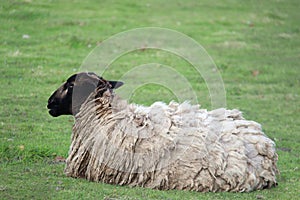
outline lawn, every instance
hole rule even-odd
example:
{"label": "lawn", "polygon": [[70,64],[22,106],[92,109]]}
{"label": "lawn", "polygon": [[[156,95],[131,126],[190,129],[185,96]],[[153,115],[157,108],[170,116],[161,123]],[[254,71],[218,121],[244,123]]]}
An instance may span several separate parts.
{"label": "lawn", "polygon": [[[71,0],[12,0],[0,2],[0,172],[0,199],[153,199],[300,199],[300,39],[300,4],[298,0],[242,1],[235,0],[217,1],[177,1],[173,0],[155,1],[101,1],[91,0],[87,1]],[[63,172],[64,164],[59,161],[67,156],[70,143],[73,118],[69,116],[53,118],[48,114],[46,107],[47,99],[56,88],[72,74],[78,72],[83,61],[92,49],[108,38],[120,32],[141,27],[160,27],[175,30],[189,36],[202,45],[214,61],[223,80],[226,91],[226,104],[229,109],[238,108],[244,113],[244,117],[261,123],[266,134],[275,141],[279,158],[278,165],[280,172],[278,176],[278,187],[249,193],[201,193],[185,191],[160,191],[141,188],[133,188],[90,182],[85,180],[66,177]],[[106,74],[110,78],[117,78],[133,67],[148,63],[158,63],[174,67],[190,82],[203,108],[211,109],[211,100],[205,81],[195,73],[193,68],[188,62],[177,56],[163,50],[147,49],[134,51],[124,55],[111,64],[111,71]],[[172,91],[154,84],[150,84],[138,89],[132,97],[132,101],[147,105],[157,100],[168,102],[174,98]]]}

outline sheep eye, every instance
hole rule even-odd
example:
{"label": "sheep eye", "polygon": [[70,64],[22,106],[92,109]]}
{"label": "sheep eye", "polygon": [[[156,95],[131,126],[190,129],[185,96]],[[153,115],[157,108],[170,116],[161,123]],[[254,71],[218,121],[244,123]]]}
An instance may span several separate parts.
{"label": "sheep eye", "polygon": [[74,83],[70,83],[68,86],[69,89],[72,89],[74,87]]}
{"label": "sheep eye", "polygon": [[73,89],[74,85],[74,83],[65,83],[63,89],[64,90],[66,90]]}

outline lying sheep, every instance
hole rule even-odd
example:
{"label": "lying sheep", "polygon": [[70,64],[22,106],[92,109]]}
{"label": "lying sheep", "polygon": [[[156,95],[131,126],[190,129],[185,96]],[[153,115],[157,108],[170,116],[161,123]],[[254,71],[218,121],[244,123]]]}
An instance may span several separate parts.
{"label": "lying sheep", "polygon": [[174,189],[200,191],[222,191],[247,192],[259,189],[268,188],[276,185],[277,159],[274,142],[262,132],[260,124],[244,119],[240,111],[236,110],[217,109],[212,111],[208,111],[186,102],[179,104],[172,101],[169,105],[157,102],[148,107],[128,103],[114,95],[113,90],[121,86],[123,82],[107,81],[93,73],[80,73],[72,76],[57,90],[53,93],[48,102],[49,113],[55,117],[61,115],[73,115],[75,119],[72,137],[72,142],[66,164],[65,172],[68,176],[85,178],[89,180],[122,185],[137,186],[165,190]]}

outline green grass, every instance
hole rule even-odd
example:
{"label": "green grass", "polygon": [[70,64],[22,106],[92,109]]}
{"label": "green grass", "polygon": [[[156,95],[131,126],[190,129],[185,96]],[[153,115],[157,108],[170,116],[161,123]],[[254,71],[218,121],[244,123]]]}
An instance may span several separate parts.
{"label": "green grass", "polygon": [[[0,171],[0,199],[184,199],[300,199],[300,181],[300,65],[300,23],[299,0],[241,1],[236,0],[216,1],[134,1],[129,0],[119,1],[99,1],[17,0],[0,2]],[[278,178],[279,186],[273,189],[246,193],[202,193],[183,191],[159,191],[142,188],[131,188],[91,182],[66,177],[63,172],[64,164],[55,162],[57,156],[67,157],[73,121],[72,117],[51,118],[47,112],[46,106],[48,97],[67,77],[77,71],[83,60],[98,43],[119,32],[133,28],[155,26],[173,29],[188,35],[204,46],[217,65],[223,78],[227,94],[227,105],[229,109],[237,108],[243,111],[245,118],[257,121],[262,124],[266,134],[276,142],[279,156],[278,166],[281,172]],[[118,68],[127,69],[144,63],[155,62],[186,69],[181,71],[190,81],[203,107],[210,108],[210,98],[204,81],[199,79],[188,64],[177,57],[161,51],[149,50],[133,52],[120,58],[111,66],[112,71],[107,77],[119,77],[123,71]],[[160,100],[169,101],[173,96],[167,89],[149,85],[143,90],[138,90],[133,100],[139,103],[149,104],[155,100],[157,95],[162,94]],[[22,37],[29,34],[28,39]]]}

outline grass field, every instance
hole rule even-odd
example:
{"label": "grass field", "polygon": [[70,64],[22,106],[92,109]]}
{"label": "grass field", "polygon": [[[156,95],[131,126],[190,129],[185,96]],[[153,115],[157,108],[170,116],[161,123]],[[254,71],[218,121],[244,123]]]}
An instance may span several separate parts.
{"label": "grass field", "polygon": [[[300,199],[300,45],[300,4],[298,0],[242,1],[235,0],[215,1],[171,1],[133,1],[129,0],[117,1],[104,0],[100,3],[95,0],[84,1],[32,0],[0,1],[0,170],[0,199],[162,199]],[[60,157],[66,158],[69,148],[73,118],[68,116],[53,118],[47,113],[46,104],[49,96],[67,77],[78,71],[83,60],[93,48],[102,41],[117,33],[134,28],[150,26],[162,27],[176,30],[190,36],[205,48],[218,66],[226,88],[228,109],[238,108],[243,111],[245,118],[261,123],[266,134],[276,142],[279,157],[278,166],[281,172],[278,178],[279,186],[272,189],[247,193],[202,193],[183,191],[159,191],[142,188],[130,188],[91,182],[66,177],[63,172],[64,164],[59,162]],[[156,62],[190,70],[189,65],[175,56],[162,51],[149,50],[133,52],[122,57],[112,64],[112,67],[120,66],[124,69],[150,62]],[[144,90],[138,91],[134,98],[139,103],[148,104],[154,101],[159,92],[163,94],[161,101],[169,101],[173,97],[167,90],[149,85]],[[181,71],[190,81],[203,107],[210,108],[210,98],[204,81],[196,78],[192,70]],[[120,76],[121,71],[115,70],[109,77]]]}

